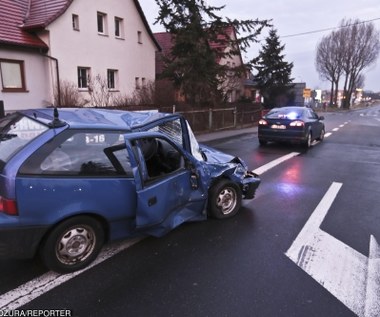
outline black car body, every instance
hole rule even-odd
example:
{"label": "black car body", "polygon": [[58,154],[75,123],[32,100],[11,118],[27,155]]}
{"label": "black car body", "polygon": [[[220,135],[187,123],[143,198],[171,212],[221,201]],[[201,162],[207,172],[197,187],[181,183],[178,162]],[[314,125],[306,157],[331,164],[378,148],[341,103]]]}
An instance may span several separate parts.
{"label": "black car body", "polygon": [[323,140],[325,132],[325,127],[323,122],[324,118],[323,116],[319,116],[313,109],[305,107],[282,107],[280,108],[273,108],[259,120],[258,131],[258,137],[260,145],[264,145],[268,142],[288,142],[301,144],[309,148],[314,140]]}

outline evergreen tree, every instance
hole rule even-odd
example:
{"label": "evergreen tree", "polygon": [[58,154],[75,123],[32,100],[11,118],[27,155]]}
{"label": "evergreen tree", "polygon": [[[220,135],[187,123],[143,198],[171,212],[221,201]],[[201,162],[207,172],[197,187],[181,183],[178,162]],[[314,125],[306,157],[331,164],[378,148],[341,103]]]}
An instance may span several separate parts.
{"label": "evergreen tree", "polygon": [[261,94],[264,98],[264,106],[267,108],[272,108],[276,106],[283,106],[290,103],[294,97],[291,92],[293,87],[291,75],[293,64],[285,61],[283,51],[286,45],[281,45],[277,32],[273,27],[269,32],[269,34],[265,41],[265,43],[259,53],[259,56],[253,60],[253,67],[257,70],[257,74],[255,77],[258,82],[258,87],[260,90]]}
{"label": "evergreen tree", "polygon": [[[165,65],[161,78],[170,79],[178,90],[185,95],[187,101],[194,104],[203,104],[214,105],[223,98],[223,90],[221,86],[231,68],[226,65],[220,65],[219,61],[224,58],[239,54],[247,49],[264,27],[268,25],[268,21],[250,20],[240,21],[220,18],[216,13],[224,8],[224,6],[218,7],[208,6],[204,0],[155,0],[159,7],[159,13],[155,22],[163,25],[168,33],[173,36],[173,47],[170,55],[163,58]],[[241,30],[247,35],[233,40],[226,31],[232,27],[238,35]],[[242,67],[233,69],[236,75],[242,74],[246,70]],[[226,46],[231,49],[226,51]]]}

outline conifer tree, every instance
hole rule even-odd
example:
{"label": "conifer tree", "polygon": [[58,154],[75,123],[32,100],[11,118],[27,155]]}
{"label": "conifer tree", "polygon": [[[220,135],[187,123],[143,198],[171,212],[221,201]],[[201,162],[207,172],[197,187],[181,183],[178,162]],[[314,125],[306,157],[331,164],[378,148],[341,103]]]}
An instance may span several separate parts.
{"label": "conifer tree", "polygon": [[[223,97],[222,83],[231,69],[219,63],[221,59],[245,52],[251,42],[256,41],[257,36],[265,26],[269,25],[268,20],[247,20],[239,21],[221,17],[216,14],[225,7],[208,6],[204,0],[155,0],[159,7],[159,12],[155,22],[163,25],[168,33],[173,36],[173,47],[170,55],[163,58],[166,67],[161,76],[172,81],[177,89],[185,96],[187,101],[194,104],[202,104],[213,105],[220,101]],[[237,34],[244,31],[244,35],[232,40],[227,31],[229,27],[233,27]],[[244,73],[245,69],[241,68],[232,69],[236,76]],[[231,47],[227,52],[225,47]]]}
{"label": "conifer tree", "polygon": [[264,98],[264,106],[267,108],[272,108],[278,106],[283,106],[289,104],[294,98],[291,92],[293,87],[291,75],[293,63],[289,63],[284,60],[285,55],[282,53],[286,45],[281,45],[276,29],[272,28],[269,32],[269,34],[265,41],[265,43],[259,53],[258,57],[253,60],[253,66],[257,71],[255,78],[258,82],[258,86],[260,90],[261,94]]}

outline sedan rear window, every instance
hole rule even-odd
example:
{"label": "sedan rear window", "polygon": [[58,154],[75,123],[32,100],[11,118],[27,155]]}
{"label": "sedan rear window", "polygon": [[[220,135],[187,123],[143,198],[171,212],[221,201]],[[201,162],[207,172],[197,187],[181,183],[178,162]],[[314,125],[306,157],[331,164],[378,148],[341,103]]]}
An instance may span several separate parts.
{"label": "sedan rear window", "polygon": [[274,108],[276,109],[272,109],[266,116],[266,118],[271,119],[291,119],[289,120],[300,119],[303,115],[303,109],[291,108]]}
{"label": "sedan rear window", "polygon": [[0,120],[0,171],[7,162],[8,162],[11,157],[40,134],[48,129],[48,127],[32,119],[16,113],[5,117]]}

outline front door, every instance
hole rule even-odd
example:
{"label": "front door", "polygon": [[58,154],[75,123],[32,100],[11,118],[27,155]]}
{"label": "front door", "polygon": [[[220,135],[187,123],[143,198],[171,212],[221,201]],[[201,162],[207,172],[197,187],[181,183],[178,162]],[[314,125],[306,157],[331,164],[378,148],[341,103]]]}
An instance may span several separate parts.
{"label": "front door", "polygon": [[132,137],[125,135],[127,147],[131,157],[131,163],[134,168],[134,175],[136,183],[137,198],[136,219],[136,229],[155,236],[160,236],[186,221],[204,220],[207,216],[205,208],[207,197],[207,188],[200,179],[208,176],[200,174],[200,163],[167,138],[157,133],[144,133]]}

